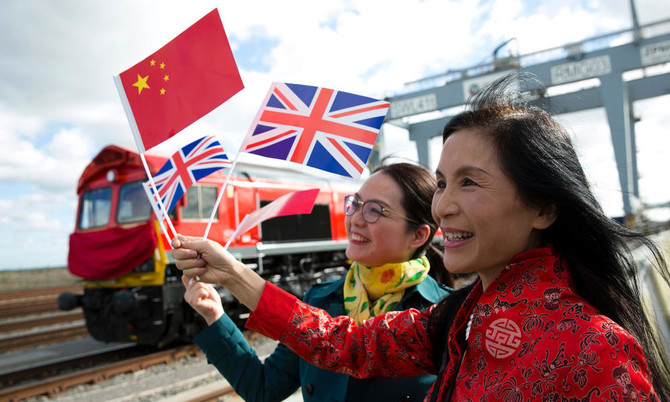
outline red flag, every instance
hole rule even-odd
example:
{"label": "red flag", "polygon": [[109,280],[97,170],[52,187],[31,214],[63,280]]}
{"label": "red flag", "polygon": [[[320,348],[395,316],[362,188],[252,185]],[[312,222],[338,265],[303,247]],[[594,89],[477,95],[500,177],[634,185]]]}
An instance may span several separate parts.
{"label": "red flag", "polygon": [[299,191],[287,194],[279,198],[267,205],[245,216],[245,217],[237,228],[226,246],[227,247],[231,240],[237,236],[242,234],[264,221],[275,217],[298,214],[306,214],[311,212],[317,196],[320,190],[317,188],[307,190]]}
{"label": "red flag", "polygon": [[220,105],[242,89],[243,85],[217,9],[216,8],[160,49],[115,78],[139,151],[143,152],[157,145],[171,137]]}

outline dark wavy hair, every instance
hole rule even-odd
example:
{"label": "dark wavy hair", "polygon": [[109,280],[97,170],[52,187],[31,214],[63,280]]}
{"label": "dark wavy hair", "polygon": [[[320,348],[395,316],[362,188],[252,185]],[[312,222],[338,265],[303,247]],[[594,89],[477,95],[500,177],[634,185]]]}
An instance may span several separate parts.
{"label": "dark wavy hair", "polygon": [[433,174],[424,166],[413,163],[401,162],[389,163],[389,158],[384,158],[372,173],[380,172],[389,176],[401,187],[403,194],[401,204],[405,211],[407,217],[419,223],[407,222],[410,230],[426,224],[430,227],[430,234],[428,240],[418,248],[412,258],[417,258],[424,255],[428,258],[430,265],[429,274],[440,283],[451,287],[453,283],[449,274],[444,265],[442,252],[435,247],[432,243],[434,235],[439,227],[432,217],[431,208],[431,201],[437,187],[436,180]]}
{"label": "dark wavy hair", "polygon": [[[551,246],[566,259],[578,293],[602,313],[622,326],[639,341],[649,362],[654,388],[662,400],[670,400],[670,366],[663,347],[643,309],[636,274],[637,269],[632,254],[632,248],[642,245],[650,250],[654,265],[666,281],[670,283],[667,264],[657,246],[644,235],[619,224],[607,216],[594,196],[566,130],[545,111],[525,103],[517,89],[519,84],[526,84],[530,87],[543,87],[535,77],[527,73],[514,73],[499,79],[470,100],[469,109],[452,118],[443,129],[443,142],[455,131],[475,128],[491,138],[497,151],[502,170],[514,183],[521,197],[529,206],[538,207],[554,204],[559,212],[556,221],[543,232],[543,243]],[[435,360],[437,367],[443,367],[448,356],[445,352],[445,341],[454,316],[473,285],[451,295],[440,304],[431,318],[431,330],[437,346]]]}

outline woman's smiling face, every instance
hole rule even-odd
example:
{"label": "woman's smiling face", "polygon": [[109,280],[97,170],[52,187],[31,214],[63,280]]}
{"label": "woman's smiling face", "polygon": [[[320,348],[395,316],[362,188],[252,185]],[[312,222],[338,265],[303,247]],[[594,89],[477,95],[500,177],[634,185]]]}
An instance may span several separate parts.
{"label": "woman's smiling face", "polygon": [[520,197],[515,185],[502,171],[497,153],[490,138],[476,129],[461,129],[451,134],[444,143],[436,173],[438,188],[433,198],[432,207],[433,216],[440,227],[444,237],[444,264],[451,273],[478,272],[485,289],[515,254],[540,246],[540,230],[551,224],[539,209],[528,206]]}
{"label": "woman's smiling face", "polygon": [[[394,263],[407,261],[412,257],[416,250],[425,240],[418,242],[415,235],[416,230],[411,230],[407,221],[398,215],[390,213],[384,213],[375,223],[369,223],[364,220],[362,214],[362,205],[359,205],[353,215],[345,217],[345,225],[348,235],[349,244],[346,250],[346,254],[349,259],[370,267],[380,266],[386,263]],[[370,176],[363,184],[356,195],[359,202],[376,201],[384,207],[403,215],[408,216],[402,205],[403,190],[390,175],[382,172],[377,172]]]}

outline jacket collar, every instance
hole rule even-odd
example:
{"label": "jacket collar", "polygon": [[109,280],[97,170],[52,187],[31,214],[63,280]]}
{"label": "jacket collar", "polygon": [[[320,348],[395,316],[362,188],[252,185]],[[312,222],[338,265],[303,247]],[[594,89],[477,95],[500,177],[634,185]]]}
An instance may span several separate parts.
{"label": "jacket collar", "polygon": [[[403,299],[417,291],[421,297],[432,303],[436,303],[444,297],[446,291],[452,290],[451,289],[440,286],[432,277],[427,276],[421,283],[405,290],[405,296]],[[339,279],[323,283],[313,289],[312,294],[313,297],[325,297],[333,295],[342,295],[343,283],[345,279],[344,277]]]}
{"label": "jacket collar", "polygon": [[[518,347],[516,335],[523,335],[518,324],[510,325],[507,312],[514,308],[524,308],[529,298],[538,301],[544,300],[548,282],[560,294],[572,294],[570,275],[563,261],[552,248],[539,248],[517,254],[510,262],[496,277],[486,290],[482,289],[481,280],[477,282],[457,312],[448,335],[448,350],[450,362],[445,372],[443,384],[453,384],[459,368],[461,358],[466,352],[466,348],[471,351],[486,348],[487,352],[480,352],[488,358],[493,358],[489,355],[496,354],[496,359],[510,358],[509,350],[490,348],[484,339],[496,331],[488,331],[493,324],[505,324],[511,346]],[[471,323],[470,335],[466,343],[465,336],[467,324]]]}
{"label": "jacket collar", "polygon": [[506,311],[519,300],[519,296],[523,293],[525,297],[538,297],[542,300],[544,288],[535,286],[540,282],[551,283],[559,294],[564,291],[568,293],[573,293],[573,286],[569,271],[560,257],[553,248],[546,247],[531,250],[520,253],[513,257],[509,264],[499,273],[491,284],[484,290],[479,279],[458,311],[449,334],[449,342],[462,343],[464,337],[466,325],[472,313],[473,321],[477,321],[478,317],[488,317],[492,310]]}

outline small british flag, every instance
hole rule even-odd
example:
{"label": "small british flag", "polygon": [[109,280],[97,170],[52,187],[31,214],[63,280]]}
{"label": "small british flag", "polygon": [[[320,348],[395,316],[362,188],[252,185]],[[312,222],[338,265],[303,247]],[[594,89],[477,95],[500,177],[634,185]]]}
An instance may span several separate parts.
{"label": "small british flag", "polygon": [[[192,184],[214,172],[220,169],[230,167],[231,163],[219,142],[212,136],[201,138],[185,146],[176,152],[163,166],[154,177],[156,188],[167,211],[171,210]],[[150,187],[149,181],[146,186]]]}
{"label": "small british flag", "polygon": [[242,151],[266,157],[285,160],[344,176],[358,178],[363,171],[389,107],[388,102],[350,93],[325,88],[295,84],[274,82],[271,87],[242,145]]}

